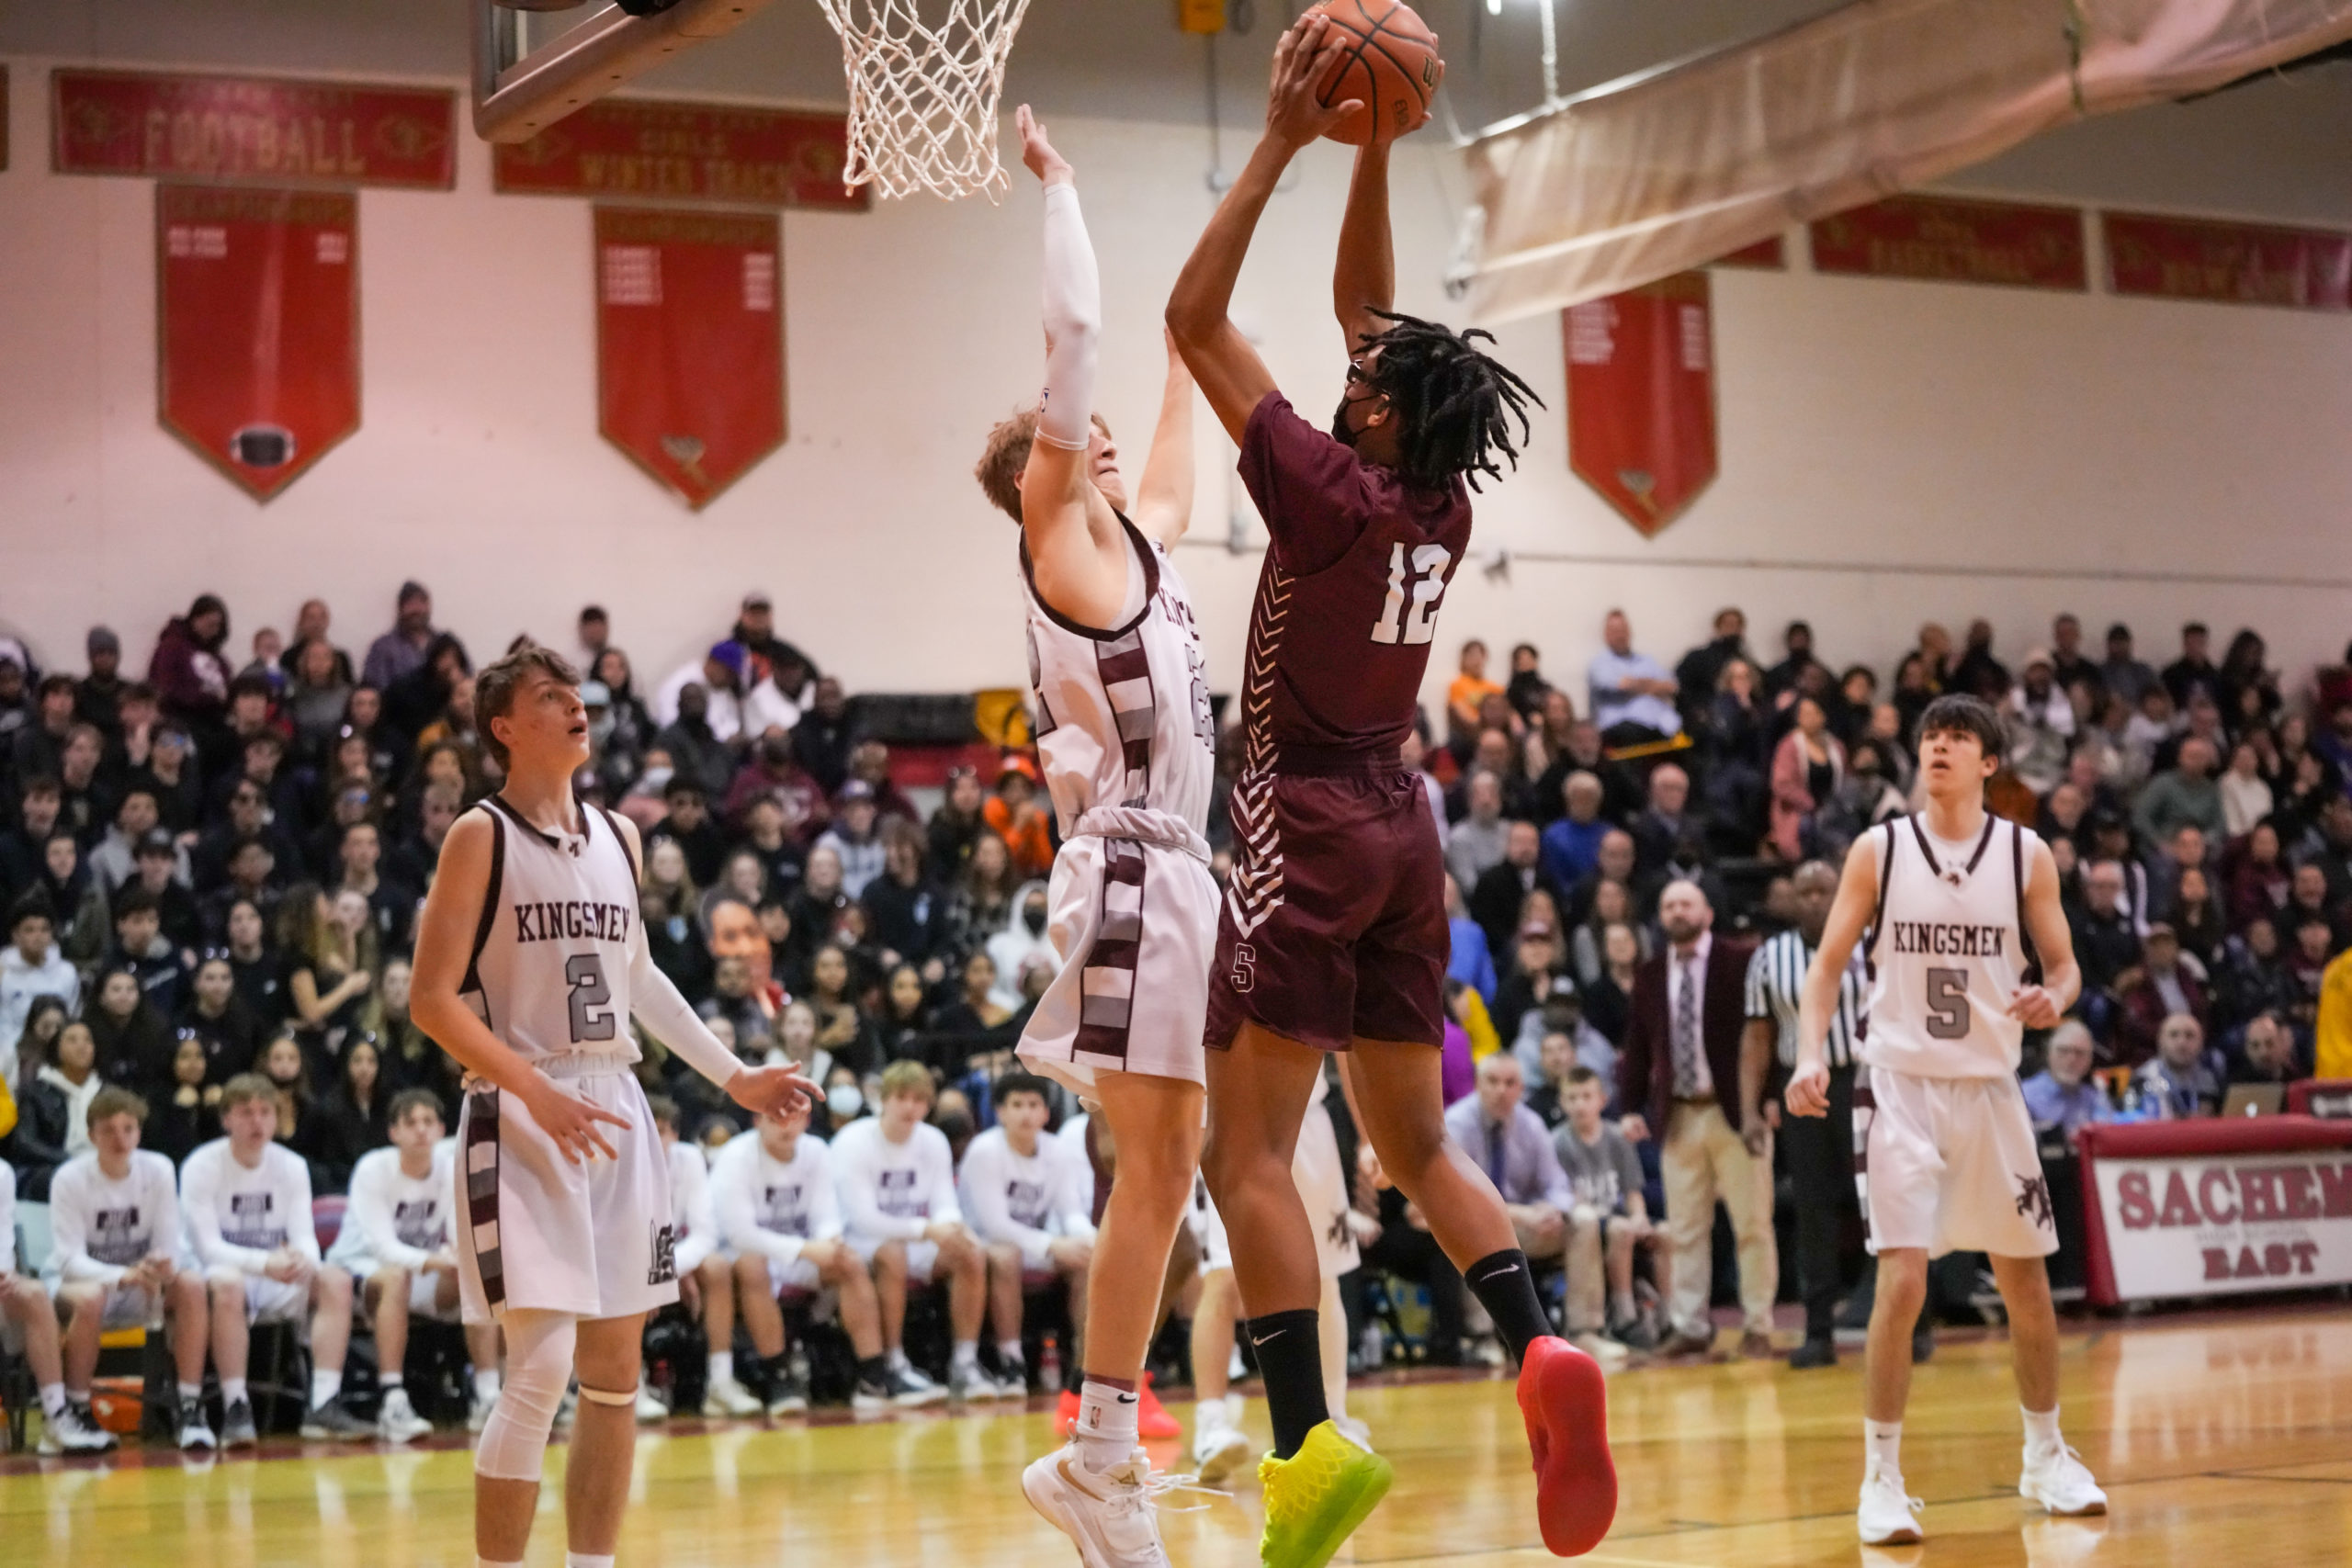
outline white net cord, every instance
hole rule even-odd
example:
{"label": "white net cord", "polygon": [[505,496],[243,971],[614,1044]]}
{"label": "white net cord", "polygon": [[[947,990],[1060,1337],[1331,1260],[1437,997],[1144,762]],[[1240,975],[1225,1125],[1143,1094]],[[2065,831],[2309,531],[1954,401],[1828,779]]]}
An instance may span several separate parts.
{"label": "white net cord", "polygon": [[985,193],[994,201],[1009,185],[997,152],[998,107],[1007,57],[1029,0],[818,0],[842,40],[849,94],[847,186],[872,184],[887,197],[903,197],[922,189],[948,199]]}

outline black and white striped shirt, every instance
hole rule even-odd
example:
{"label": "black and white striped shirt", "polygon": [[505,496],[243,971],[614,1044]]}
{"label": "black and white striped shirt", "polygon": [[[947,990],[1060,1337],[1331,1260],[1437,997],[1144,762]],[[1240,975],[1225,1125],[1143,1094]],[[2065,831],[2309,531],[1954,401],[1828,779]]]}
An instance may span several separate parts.
{"label": "black and white striped shirt", "polygon": [[[1747,973],[1745,1014],[1750,1020],[1770,1020],[1777,1027],[1777,1055],[1782,1067],[1793,1069],[1798,1060],[1800,1007],[1805,977],[1815,953],[1793,928],[1769,939],[1753,954]],[[1831,1068],[1845,1068],[1854,1063],[1853,1048],[1866,1009],[1867,983],[1861,949],[1858,943],[1839,983],[1837,1005],[1825,1041],[1825,1060]]]}

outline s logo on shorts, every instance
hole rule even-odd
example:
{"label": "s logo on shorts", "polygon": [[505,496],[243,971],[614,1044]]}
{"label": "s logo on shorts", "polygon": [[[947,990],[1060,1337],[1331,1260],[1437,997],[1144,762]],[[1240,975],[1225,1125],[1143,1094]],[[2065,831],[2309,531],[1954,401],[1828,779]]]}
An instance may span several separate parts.
{"label": "s logo on shorts", "polygon": [[1239,993],[1248,993],[1254,988],[1254,947],[1245,943],[1237,943],[1234,948],[1229,976],[1229,982],[1233,990]]}
{"label": "s logo on shorts", "polygon": [[651,1263],[648,1275],[648,1283],[653,1285],[674,1281],[676,1277],[674,1265],[675,1237],[674,1225],[666,1223],[650,1227]]}

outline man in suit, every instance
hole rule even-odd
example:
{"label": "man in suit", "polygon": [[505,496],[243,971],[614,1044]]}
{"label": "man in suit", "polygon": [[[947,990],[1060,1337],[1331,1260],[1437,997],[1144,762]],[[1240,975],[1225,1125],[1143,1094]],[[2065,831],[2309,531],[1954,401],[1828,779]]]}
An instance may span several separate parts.
{"label": "man in suit", "polygon": [[1771,1356],[1770,1332],[1779,1269],[1772,1224],[1772,1165],[1769,1140],[1758,1156],[1744,1143],[1739,1067],[1749,945],[1713,936],[1711,902],[1695,882],[1677,879],[1661,891],[1657,915],[1667,945],[1636,970],[1627,1034],[1619,1066],[1621,1102],[1629,1109],[1620,1126],[1627,1137],[1659,1136],[1672,1279],[1667,1354],[1707,1353],[1715,1340],[1710,1317],[1713,1210],[1720,1198],[1729,1213],[1736,1243],[1744,1325],[1739,1348],[1744,1357]]}
{"label": "man in suit", "polygon": [[1490,952],[1499,957],[1513,951],[1515,936],[1521,927],[1522,908],[1528,894],[1539,889],[1549,893],[1566,920],[1566,894],[1540,863],[1541,836],[1532,822],[1514,821],[1509,825],[1503,862],[1486,870],[1473,886],[1468,901],[1469,913],[1487,934]]}

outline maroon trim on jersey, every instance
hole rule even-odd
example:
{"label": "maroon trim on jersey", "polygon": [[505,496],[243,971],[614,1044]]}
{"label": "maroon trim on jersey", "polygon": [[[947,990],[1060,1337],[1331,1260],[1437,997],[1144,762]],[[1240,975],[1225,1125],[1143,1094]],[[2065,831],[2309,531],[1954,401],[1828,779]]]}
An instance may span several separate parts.
{"label": "maroon trim on jersey", "polygon": [[630,847],[628,839],[610,812],[599,805],[582,804],[583,824],[590,810],[603,817],[613,834],[630,869],[633,883],[641,882],[642,876],[636,853]]}
{"label": "maroon trim on jersey", "polygon": [[[1157,705],[1148,657],[1138,626],[1114,640],[1096,640],[1096,671],[1122,746],[1124,764],[1129,775],[1121,804],[1140,807],[1148,793]],[[1119,686],[1142,681],[1141,704],[1123,705]]]}
{"label": "maroon trim on jersey", "polygon": [[[1073,1044],[1074,1052],[1124,1063],[1127,1057],[1135,985],[1136,981],[1147,859],[1143,845],[1131,840],[1102,838],[1103,867],[1096,935],[1083,960],[1080,974],[1080,1016]],[[1113,908],[1113,887],[1133,887],[1133,897],[1119,901],[1127,908]]]}
{"label": "maroon trim on jersey", "polygon": [[1869,1071],[1856,1074],[1851,1111],[1853,1150],[1852,1167],[1866,1249],[1871,1250],[1870,1204],[1868,1198],[1868,1135],[1877,1115],[1874,1092],[1871,1086]]}
{"label": "maroon trim on jersey", "polygon": [[1157,558],[1148,541],[1124,513],[1114,513],[1141,558],[1146,577],[1146,592],[1142,608],[1133,619],[1114,629],[1105,631],[1084,626],[1061,615],[1046,599],[1037,587],[1024,533],[1019,547],[1020,570],[1034,603],[1055,626],[1075,636],[1099,641],[1112,641],[1134,633],[1148,615],[1159,587],[1159,575]]}
{"label": "maroon trim on jersey", "polygon": [[477,965],[492,934],[503,888],[505,851],[505,826],[495,810],[486,813],[493,830],[489,874],[460,994],[481,995],[485,1015],[488,1010],[487,997]]}
{"label": "maroon trim on jersey", "polygon": [[[478,1089],[468,1099],[460,1158],[468,1209],[468,1244],[473,1251],[488,1306],[494,1312],[506,1301],[499,1220],[500,1099],[495,1087]],[[478,1163],[477,1149],[488,1151]]]}

